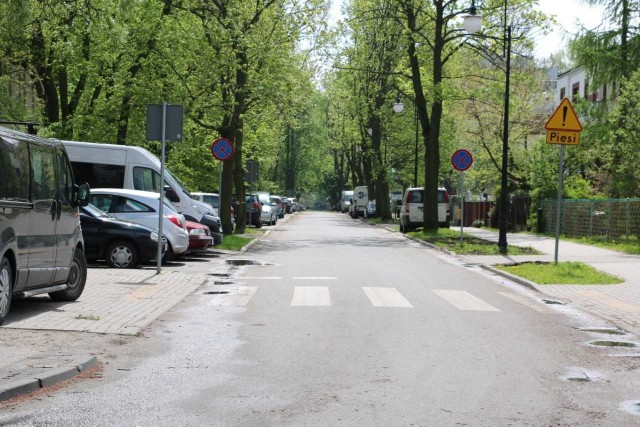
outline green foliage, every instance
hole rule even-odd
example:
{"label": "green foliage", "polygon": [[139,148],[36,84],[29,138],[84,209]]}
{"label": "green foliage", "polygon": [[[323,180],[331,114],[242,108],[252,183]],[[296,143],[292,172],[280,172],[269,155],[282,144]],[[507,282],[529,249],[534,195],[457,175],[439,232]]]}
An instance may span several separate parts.
{"label": "green foliage", "polygon": [[597,284],[600,285],[623,283],[621,279],[601,272],[586,264],[578,262],[561,262],[556,264],[534,263],[523,263],[515,265],[499,266],[499,269],[542,285],[549,284],[560,284],[583,285]]}

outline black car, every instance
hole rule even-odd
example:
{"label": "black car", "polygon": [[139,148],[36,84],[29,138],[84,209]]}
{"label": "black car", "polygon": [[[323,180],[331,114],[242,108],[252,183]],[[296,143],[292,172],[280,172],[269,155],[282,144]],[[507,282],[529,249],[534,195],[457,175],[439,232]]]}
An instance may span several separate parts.
{"label": "black car", "polygon": [[[153,261],[157,260],[158,233],[154,230],[141,224],[121,220],[108,215],[93,205],[90,204],[81,208],[80,219],[85,245],[85,254],[87,259],[94,260],[105,260],[110,267],[119,268],[134,268],[141,260]],[[166,242],[162,249],[166,248]]]}
{"label": "black car", "polygon": [[[257,228],[263,227],[262,226],[261,216],[262,212],[262,205],[257,194],[246,194],[245,197],[246,225],[253,225]],[[236,217],[238,213],[238,209],[237,207],[238,203],[235,193],[232,196],[232,204],[234,207]],[[237,223],[237,216],[236,221]]]}

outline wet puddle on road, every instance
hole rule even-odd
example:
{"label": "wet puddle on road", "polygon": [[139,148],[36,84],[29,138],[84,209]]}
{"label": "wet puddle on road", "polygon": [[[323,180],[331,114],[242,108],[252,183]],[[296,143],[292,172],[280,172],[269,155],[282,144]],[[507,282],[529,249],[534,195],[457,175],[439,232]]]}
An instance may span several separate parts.
{"label": "wet puddle on road", "polygon": [[624,335],[628,334],[624,331],[617,328],[575,328],[581,331],[601,334],[614,335]]}
{"label": "wet puddle on road", "polygon": [[274,264],[272,264],[267,262],[247,259],[232,259],[230,260],[226,260],[226,263],[235,266],[269,266]]}
{"label": "wet puddle on road", "polygon": [[594,341],[589,344],[596,346],[607,347],[614,347],[633,348],[637,347],[637,345],[633,343],[628,342],[608,341]]}

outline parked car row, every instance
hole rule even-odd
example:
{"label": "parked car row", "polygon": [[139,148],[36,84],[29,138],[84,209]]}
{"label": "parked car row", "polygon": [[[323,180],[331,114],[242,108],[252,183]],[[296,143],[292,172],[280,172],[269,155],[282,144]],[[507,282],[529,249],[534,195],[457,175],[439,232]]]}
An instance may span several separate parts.
{"label": "parked car row", "polygon": [[[166,170],[164,185],[160,186],[159,160],[150,153],[138,147],[126,147],[103,144],[78,143],[45,139],[0,127],[0,324],[5,320],[13,298],[47,293],[56,301],[74,301],[83,293],[87,274],[87,259],[106,261],[109,266],[116,268],[130,268],[142,261],[155,261],[158,257],[158,247],[164,260],[174,259],[190,251],[201,251],[222,240],[220,219],[210,206],[193,199],[180,183]],[[95,187],[92,191],[88,184],[75,183],[92,181]],[[159,192],[162,187],[166,195],[161,202]],[[163,212],[160,224],[160,207]]]}
{"label": "parked car row", "polygon": [[[400,230],[404,233],[415,230],[423,225],[423,200],[424,188],[420,187],[409,187],[403,193],[399,192],[392,192],[390,195],[390,205],[392,212],[398,216],[400,221]],[[348,212],[351,217],[356,218],[362,216],[366,218],[377,215],[376,203],[375,199],[368,199],[368,190],[366,186],[357,186],[353,191],[349,190],[342,191],[339,210],[344,213]],[[449,195],[447,191],[443,186],[438,189],[438,220],[440,227],[449,227],[450,223],[450,214]]]}
{"label": "parked car row", "polygon": [[[245,194],[245,201],[246,224],[259,228],[263,225],[276,225],[278,219],[282,219],[285,215],[299,210],[303,210],[303,205],[299,204],[292,198],[287,198],[280,196],[274,196],[267,192],[260,191],[255,193]],[[232,205],[237,206],[238,202],[235,194],[232,197]],[[238,212],[237,208],[234,212]]]}

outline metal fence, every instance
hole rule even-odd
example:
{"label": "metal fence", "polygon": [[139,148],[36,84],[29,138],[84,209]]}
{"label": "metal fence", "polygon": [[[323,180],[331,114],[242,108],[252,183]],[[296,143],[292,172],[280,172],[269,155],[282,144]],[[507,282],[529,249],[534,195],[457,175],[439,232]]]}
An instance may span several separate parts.
{"label": "metal fence", "polygon": [[[598,237],[614,240],[623,237],[627,239],[632,236],[640,237],[640,199],[608,199],[606,200],[564,200],[562,205],[561,222],[561,234],[571,237]],[[542,228],[544,233],[554,233],[556,228],[557,200],[547,199],[541,201]]]}

